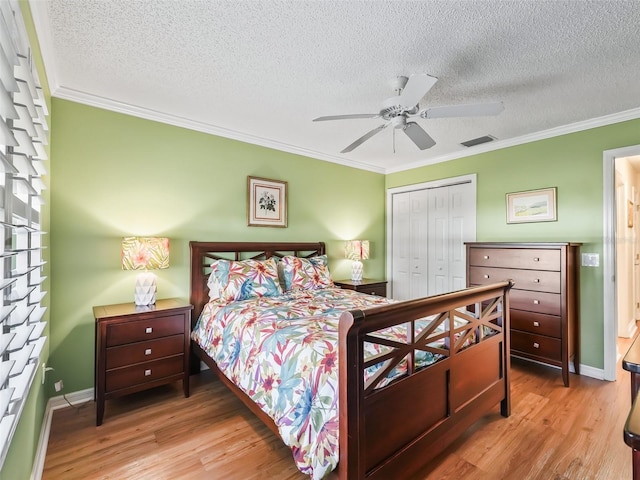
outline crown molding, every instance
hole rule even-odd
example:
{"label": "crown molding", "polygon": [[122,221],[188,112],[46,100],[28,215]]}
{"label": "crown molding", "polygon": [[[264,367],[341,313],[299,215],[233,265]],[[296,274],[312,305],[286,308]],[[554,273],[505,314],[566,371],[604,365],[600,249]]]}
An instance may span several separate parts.
{"label": "crown molding", "polygon": [[591,119],[517,137],[511,139],[498,141],[480,145],[473,147],[467,152],[458,152],[408,164],[402,166],[385,169],[386,174],[394,173],[452,160],[471,156],[546,139],[599,127],[605,126],[621,122],[640,118],[640,108],[636,108],[616,113]]}
{"label": "crown molding", "polygon": [[114,101],[110,99],[63,87],[58,87],[54,92],[52,89],[52,96],[112,111],[188,129],[248,143],[285,152],[339,164],[350,167],[385,174],[384,168],[374,165],[352,161],[284,143],[205,123],[121,102]]}

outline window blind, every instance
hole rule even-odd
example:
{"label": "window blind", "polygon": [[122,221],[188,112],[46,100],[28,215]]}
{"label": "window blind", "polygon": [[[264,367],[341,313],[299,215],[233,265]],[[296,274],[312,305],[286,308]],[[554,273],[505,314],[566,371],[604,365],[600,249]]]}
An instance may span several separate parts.
{"label": "window blind", "polygon": [[46,341],[44,316],[46,309],[40,304],[46,293],[41,287],[44,281],[42,247],[42,191],[46,187],[41,177],[47,173],[43,162],[47,160],[45,147],[48,142],[47,108],[32,60],[31,51],[17,1],[0,1],[0,230],[4,238],[0,245],[0,289],[2,293],[0,311],[0,468],[4,461],[30,389],[36,374],[42,350]]}

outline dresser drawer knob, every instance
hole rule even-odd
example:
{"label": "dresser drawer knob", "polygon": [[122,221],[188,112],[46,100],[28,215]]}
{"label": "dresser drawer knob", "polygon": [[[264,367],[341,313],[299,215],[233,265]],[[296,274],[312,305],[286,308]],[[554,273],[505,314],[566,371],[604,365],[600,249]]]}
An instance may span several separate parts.
{"label": "dresser drawer knob", "polygon": [[486,260],[488,260],[490,258],[489,255],[484,255],[483,259],[484,258]]}
{"label": "dresser drawer knob", "polygon": [[538,347],[539,349],[539,343],[533,343],[533,347],[537,349]]}
{"label": "dresser drawer knob", "polygon": [[485,279],[489,279],[490,277],[490,275],[486,274],[484,276]]}
{"label": "dresser drawer knob", "polygon": [[151,376],[152,371],[150,370],[152,369],[147,369],[146,371],[145,369],[144,375],[147,376]]}
{"label": "dresser drawer knob", "polygon": [[149,334],[153,332],[153,328],[151,327],[146,327],[145,332],[145,333]]}
{"label": "dresser drawer knob", "polygon": [[540,261],[539,257],[534,257],[533,260],[534,262],[538,262]]}
{"label": "dresser drawer knob", "polygon": [[534,320],[533,325],[534,327],[538,327],[540,326],[539,322],[535,321]]}
{"label": "dresser drawer knob", "polygon": [[532,281],[535,283],[540,283],[540,279],[537,279],[537,278]]}
{"label": "dresser drawer knob", "polygon": [[540,301],[539,300],[535,300],[532,302],[536,305],[539,305],[540,303]]}
{"label": "dresser drawer knob", "polygon": [[146,355],[150,355],[152,353],[152,349],[148,348],[147,350],[146,348],[144,354]]}

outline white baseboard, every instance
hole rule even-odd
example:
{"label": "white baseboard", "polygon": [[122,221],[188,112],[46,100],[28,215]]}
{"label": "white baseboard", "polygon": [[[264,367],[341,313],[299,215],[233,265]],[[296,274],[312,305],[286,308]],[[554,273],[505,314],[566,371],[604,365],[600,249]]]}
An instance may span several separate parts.
{"label": "white baseboard", "polygon": [[[56,410],[69,407],[69,405],[62,395],[49,398],[46,407],[39,440],[31,475],[31,480],[40,480],[42,476],[46,455],[53,413]],[[94,399],[94,388],[71,393],[66,396],[67,400],[74,405],[81,404]]]}

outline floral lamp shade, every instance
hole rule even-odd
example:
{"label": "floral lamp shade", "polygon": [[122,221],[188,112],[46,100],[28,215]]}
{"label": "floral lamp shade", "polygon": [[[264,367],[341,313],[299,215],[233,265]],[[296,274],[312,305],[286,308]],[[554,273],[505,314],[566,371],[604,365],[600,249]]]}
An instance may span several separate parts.
{"label": "floral lamp shade", "polygon": [[345,256],[352,261],[352,273],[351,280],[357,282],[362,281],[363,273],[363,265],[361,261],[369,258],[369,240],[351,240],[346,242],[345,252]]}
{"label": "floral lamp shade", "polygon": [[147,270],[164,269],[169,267],[169,239],[158,237],[126,237],[122,239],[121,262],[123,270],[145,270],[137,276],[134,298],[135,304],[140,306],[155,304],[157,287],[156,284],[156,275]]}

